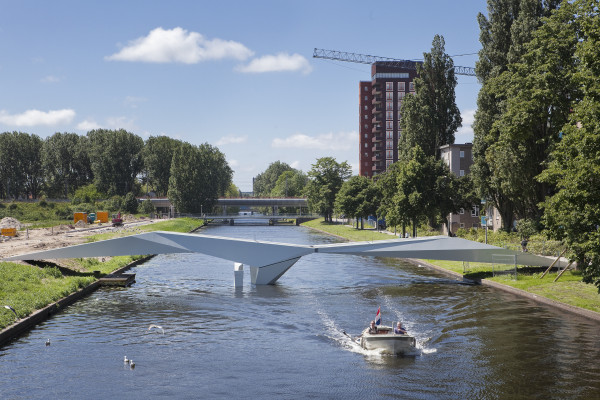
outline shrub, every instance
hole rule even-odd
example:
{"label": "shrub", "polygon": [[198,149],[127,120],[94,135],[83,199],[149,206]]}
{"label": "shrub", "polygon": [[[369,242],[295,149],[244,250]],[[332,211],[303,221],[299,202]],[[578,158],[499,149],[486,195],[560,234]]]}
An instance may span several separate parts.
{"label": "shrub", "polygon": [[133,192],[129,192],[125,197],[124,201],[123,202],[123,208],[125,212],[129,213],[134,214],[138,212],[138,201],[135,196]]}
{"label": "shrub", "polygon": [[152,200],[147,199],[143,201],[141,205],[141,209],[144,214],[149,214],[154,213],[156,209],[151,201]]}

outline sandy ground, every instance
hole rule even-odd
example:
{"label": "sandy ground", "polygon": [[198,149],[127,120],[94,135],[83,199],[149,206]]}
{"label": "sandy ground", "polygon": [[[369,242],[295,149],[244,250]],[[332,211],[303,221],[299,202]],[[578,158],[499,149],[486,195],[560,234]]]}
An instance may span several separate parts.
{"label": "sandy ground", "polygon": [[112,227],[111,224],[104,224],[97,226],[82,228],[74,228],[71,226],[64,225],[51,228],[45,228],[19,231],[17,237],[5,238],[0,239],[0,260],[7,257],[43,250],[63,247],[77,244],[86,243],[86,237],[99,233],[112,232],[123,230],[129,230],[141,225],[149,224],[155,222],[154,220],[137,220],[139,221],[126,222],[123,227]]}

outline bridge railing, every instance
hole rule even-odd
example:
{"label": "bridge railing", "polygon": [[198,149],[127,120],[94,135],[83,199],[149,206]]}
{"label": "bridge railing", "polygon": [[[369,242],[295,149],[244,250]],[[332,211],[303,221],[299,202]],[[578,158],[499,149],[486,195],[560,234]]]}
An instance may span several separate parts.
{"label": "bridge railing", "polygon": [[195,218],[210,219],[253,219],[251,218],[260,219],[287,219],[310,218],[320,218],[321,216],[317,214],[279,214],[275,215],[271,214],[246,214],[242,215],[238,214],[210,214],[188,213],[176,213],[175,216],[176,218],[185,217]]}

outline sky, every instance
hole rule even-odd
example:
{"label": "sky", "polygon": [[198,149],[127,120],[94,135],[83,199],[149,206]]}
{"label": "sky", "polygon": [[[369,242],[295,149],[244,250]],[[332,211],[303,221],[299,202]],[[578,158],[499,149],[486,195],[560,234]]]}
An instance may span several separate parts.
{"label": "sky", "polygon": [[[370,65],[312,58],[314,47],[416,61],[429,51],[435,34],[444,36],[447,54],[454,56],[455,65],[474,67],[480,47],[477,13],[487,13],[485,0],[359,1],[287,1],[283,0],[227,1],[18,1],[0,0],[0,132],[21,131],[47,138],[57,132],[73,132],[84,136],[90,129],[125,129],[143,138],[164,135],[197,145],[208,142],[224,153],[234,173],[233,182],[243,191],[252,191],[252,179],[277,159],[307,173],[318,158],[328,156],[351,164],[355,175],[358,171],[359,82],[370,80]],[[473,117],[480,85],[475,77],[459,76],[455,99],[463,117],[463,127],[457,132],[455,143],[471,142]]]}

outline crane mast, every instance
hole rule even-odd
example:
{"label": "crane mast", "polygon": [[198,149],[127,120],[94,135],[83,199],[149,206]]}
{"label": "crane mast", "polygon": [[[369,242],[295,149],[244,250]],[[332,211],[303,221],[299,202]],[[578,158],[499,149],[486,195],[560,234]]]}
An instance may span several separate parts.
{"label": "crane mast", "polygon": [[[315,48],[313,54],[313,58],[329,59],[332,60],[358,63],[371,64],[378,62],[384,62],[391,66],[408,69],[416,69],[417,61],[405,60],[369,55],[332,50],[328,50]],[[474,67],[454,66],[455,75],[476,76]]]}

